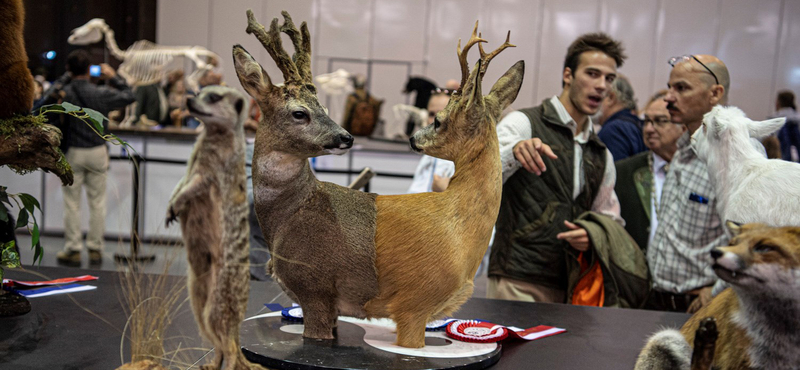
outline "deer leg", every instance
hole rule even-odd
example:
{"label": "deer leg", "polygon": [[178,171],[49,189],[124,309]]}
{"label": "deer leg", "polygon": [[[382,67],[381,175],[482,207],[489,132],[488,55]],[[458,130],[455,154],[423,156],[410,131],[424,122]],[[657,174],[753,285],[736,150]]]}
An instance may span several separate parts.
{"label": "deer leg", "polygon": [[303,336],[307,338],[318,339],[334,339],[333,330],[336,325],[337,316],[337,309],[334,297],[328,297],[324,294],[316,295],[312,298],[299,303],[302,305],[304,320],[304,331]]}
{"label": "deer leg", "polygon": [[425,346],[425,327],[427,320],[427,315],[418,313],[407,314],[398,315],[394,318],[397,324],[397,339],[396,344],[403,347],[412,348],[420,348]]}
{"label": "deer leg", "polygon": [[711,317],[707,317],[701,321],[695,333],[695,337],[691,363],[691,370],[708,370],[712,369],[715,352],[715,346],[718,335],[715,318]]}

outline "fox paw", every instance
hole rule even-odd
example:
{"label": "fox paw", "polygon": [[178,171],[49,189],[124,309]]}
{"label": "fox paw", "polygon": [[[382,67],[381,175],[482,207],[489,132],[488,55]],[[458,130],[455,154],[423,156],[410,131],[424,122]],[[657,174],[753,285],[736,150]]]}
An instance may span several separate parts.
{"label": "fox paw", "polygon": [[695,334],[695,345],[700,344],[707,345],[711,345],[715,344],[719,334],[717,329],[716,322],[715,318],[711,317],[707,317],[701,321]]}

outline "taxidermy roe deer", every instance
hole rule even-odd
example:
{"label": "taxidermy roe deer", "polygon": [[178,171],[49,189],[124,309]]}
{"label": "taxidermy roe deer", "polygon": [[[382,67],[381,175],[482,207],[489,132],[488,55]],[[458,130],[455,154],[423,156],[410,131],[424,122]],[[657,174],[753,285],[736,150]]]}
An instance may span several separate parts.
{"label": "taxidermy roe deer", "polygon": [[[247,33],[255,34],[283,73],[284,85],[273,84],[269,76],[245,49],[238,45],[232,48],[236,71],[243,88],[258,102],[262,116],[256,136],[253,167],[255,209],[273,258],[267,263],[271,274],[289,296],[302,306],[304,314],[304,337],[331,340],[338,315],[365,317],[364,304],[378,293],[374,244],[376,211],[374,195],[317,180],[310,168],[308,158],[326,154],[342,154],[353,145],[353,137],[333,121],[319,102],[312,82],[310,36],[304,21],[299,32],[288,13],[282,12],[285,22],[279,27],[277,18],[273,20],[268,31],[256,20],[249,9]],[[294,44],[295,54],[291,59],[281,45],[280,32],[288,34]]]}
{"label": "taxidermy roe deer", "polygon": [[[477,21],[472,35],[462,51],[459,40],[458,56],[462,72],[461,89],[452,96],[446,108],[436,115],[434,123],[412,136],[411,145],[415,151],[455,162],[456,171],[446,191],[442,192],[377,197],[376,263],[380,293],[365,306],[369,317],[391,317],[397,324],[397,345],[416,348],[424,346],[426,322],[454,313],[472,294],[474,275],[489,244],[492,229],[499,211],[502,187],[502,170],[495,126],[502,110],[512,103],[518,94],[523,79],[524,61],[517,62],[496,82],[487,96],[482,95],[481,81],[492,58],[511,45],[509,39],[494,52],[486,54],[479,43],[484,42],[477,34]],[[467,51],[476,43],[480,48],[480,59],[471,74],[467,63]]]}

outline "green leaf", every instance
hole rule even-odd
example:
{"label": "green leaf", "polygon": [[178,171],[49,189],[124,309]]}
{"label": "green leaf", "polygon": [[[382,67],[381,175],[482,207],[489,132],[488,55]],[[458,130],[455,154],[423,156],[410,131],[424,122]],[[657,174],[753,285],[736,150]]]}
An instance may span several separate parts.
{"label": "green leaf", "polygon": [[21,193],[17,195],[22,201],[24,206],[29,212],[29,213],[33,214],[34,210],[35,209],[39,209],[41,211],[40,205],[37,199],[32,196],[30,194],[22,193]]}
{"label": "green leaf", "polygon": [[65,109],[64,110],[65,113],[74,112],[80,111],[82,108],[73,104],[66,102],[62,102],[61,106]]}
{"label": "green leaf", "polygon": [[2,287],[2,283],[4,276],[4,271],[1,265],[0,267],[0,288]]}
{"label": "green leaf", "polygon": [[15,268],[20,267],[20,262],[19,255],[16,250],[15,246],[15,242],[13,240],[6,243],[1,244],[0,249],[2,249],[0,260],[0,265],[10,268]]}
{"label": "green leaf", "polygon": [[34,255],[32,264],[36,263],[38,258],[39,264],[40,266],[41,264],[42,259],[43,255],[43,248],[42,248],[40,243],[37,243],[34,247]]}
{"label": "green leaf", "polygon": [[5,206],[1,202],[0,205],[0,221],[4,222],[8,222],[8,212]]}
{"label": "green leaf", "polygon": [[40,115],[42,111],[57,111],[62,112],[65,110],[63,106],[59,104],[49,104],[51,105],[47,105],[40,107]]}
{"label": "green leaf", "polygon": [[93,124],[99,133],[104,134],[103,122],[107,119],[103,114],[97,111],[87,108],[82,109],[89,117],[89,119]]}
{"label": "green leaf", "polygon": [[17,221],[16,228],[20,228],[26,226],[28,223],[28,214],[27,210],[23,208],[23,209],[20,210]]}
{"label": "green leaf", "polygon": [[32,238],[32,249],[35,249],[35,246],[39,245],[40,234],[38,225],[34,218],[34,226],[31,234]]}

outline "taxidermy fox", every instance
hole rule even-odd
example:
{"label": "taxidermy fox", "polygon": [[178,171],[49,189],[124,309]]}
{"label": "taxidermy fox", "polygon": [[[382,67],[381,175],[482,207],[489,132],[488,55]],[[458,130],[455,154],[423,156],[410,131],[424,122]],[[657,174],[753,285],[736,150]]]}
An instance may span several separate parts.
{"label": "taxidermy fox", "polygon": [[199,136],[189,160],[187,173],[176,187],[169,203],[166,225],[179,218],[189,264],[188,284],[192,308],[201,334],[215,346],[215,363],[210,368],[221,368],[224,359],[226,370],[260,368],[248,362],[241,352],[239,344],[239,326],[245,314],[249,292],[249,231],[246,189],[244,123],[249,112],[247,100],[243,94],[231,88],[214,86],[204,88],[197,97],[186,101],[192,115],[203,121],[204,129]]}
{"label": "taxidermy fox", "polygon": [[23,32],[24,26],[24,8],[22,0],[5,0],[0,2],[0,51],[0,95],[0,119],[9,118],[15,114],[28,114],[33,106],[34,90],[34,82],[27,65],[28,60],[24,44]]}
{"label": "taxidermy fox", "polygon": [[721,293],[686,322],[679,332],[675,330],[666,330],[658,333],[650,339],[640,355],[636,365],[636,370],[655,369],[689,369],[691,350],[689,343],[695,342],[695,331],[705,318],[712,317],[716,320],[719,335],[713,357],[713,367],[699,367],[693,362],[690,369],[800,369],[800,227],[773,228],[762,224],[748,224],[741,226],[728,222],[728,226],[734,236],[729,246],[717,248],[712,251],[715,273],[733,286]]}

